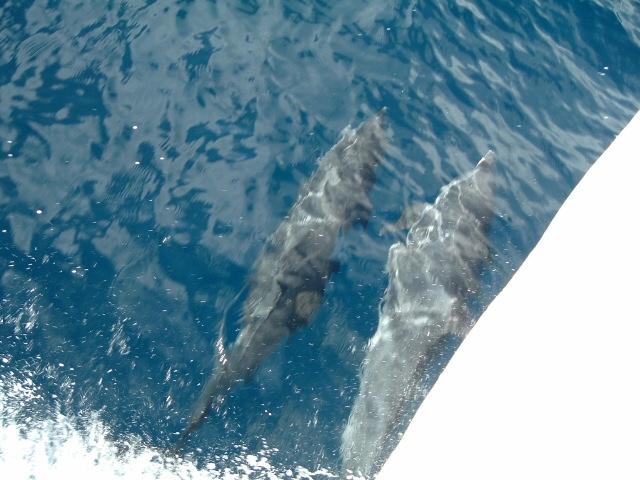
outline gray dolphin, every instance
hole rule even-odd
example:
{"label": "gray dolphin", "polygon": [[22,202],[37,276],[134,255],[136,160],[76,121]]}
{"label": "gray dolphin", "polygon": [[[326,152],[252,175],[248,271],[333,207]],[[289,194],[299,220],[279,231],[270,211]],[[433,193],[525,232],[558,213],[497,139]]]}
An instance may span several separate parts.
{"label": "gray dolphin", "polygon": [[225,351],[221,335],[217,343],[218,353],[214,370],[206,383],[193,411],[189,423],[175,448],[180,449],[192,432],[199,428],[209,413],[216,398],[223,398],[236,382],[247,380],[265,358],[289,335],[312,321],[321,302],[328,279],[339,267],[332,257],[339,233],[357,223],[366,226],[373,208],[369,196],[376,179],[376,168],[383,161],[386,147],[386,135],[383,126],[386,109],[382,109],[374,118],[362,123],[356,130],[346,128],[340,140],[320,161],[316,171],[301,189],[297,200],[268,242],[254,266],[254,273],[249,283],[249,293],[244,303],[240,331],[235,341]]}
{"label": "gray dolphin", "polygon": [[370,341],[361,369],[360,388],[342,437],[341,454],[345,471],[366,476],[376,473],[398,443],[407,405],[423,399],[426,372],[438,359],[442,351],[442,340],[452,333],[463,338],[472,326],[472,319],[468,309],[468,300],[477,290],[477,273],[490,256],[488,233],[495,208],[494,154],[490,150],[480,161],[475,169],[445,186],[433,205],[407,209],[401,221],[413,224],[405,242],[395,243],[390,249],[386,268],[389,275],[389,284],[382,302],[378,329]]}

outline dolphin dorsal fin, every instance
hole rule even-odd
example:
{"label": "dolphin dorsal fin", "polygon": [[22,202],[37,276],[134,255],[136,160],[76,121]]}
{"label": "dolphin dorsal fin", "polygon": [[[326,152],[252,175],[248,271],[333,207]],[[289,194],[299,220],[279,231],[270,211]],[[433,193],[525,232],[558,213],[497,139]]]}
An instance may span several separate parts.
{"label": "dolphin dorsal fin", "polygon": [[395,223],[386,223],[382,228],[379,233],[381,235],[392,232],[396,232],[399,230],[408,230],[420,218],[426,207],[430,206],[431,204],[427,202],[414,203],[405,207],[401,216]]}

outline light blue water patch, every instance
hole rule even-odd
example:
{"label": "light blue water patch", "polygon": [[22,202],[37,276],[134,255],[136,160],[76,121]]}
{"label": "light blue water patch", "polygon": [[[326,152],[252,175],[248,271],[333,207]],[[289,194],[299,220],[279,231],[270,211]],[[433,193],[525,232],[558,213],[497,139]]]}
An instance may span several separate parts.
{"label": "light blue water patch", "polygon": [[358,388],[358,371],[366,343],[377,327],[379,301],[386,287],[385,262],[395,236],[376,233],[386,222],[395,220],[409,203],[435,200],[440,187],[473,166],[488,149],[496,150],[498,206],[491,234],[493,257],[481,280],[483,292],[474,305],[479,315],[526,257],[571,189],[640,105],[640,15],[632,3],[577,0],[541,5],[501,1],[401,2],[215,2],[5,2],[0,9],[0,375],[5,400],[16,389],[31,392],[3,405],[2,431],[17,431],[17,437],[3,436],[1,449],[44,428],[42,422],[61,413],[80,431],[89,432],[97,414],[108,439],[136,439],[147,448],[168,448],[176,441],[214,361],[214,344],[223,312],[229,307],[229,335],[237,331],[240,307],[232,301],[245,284],[267,238],[275,231],[322,156],[337,142],[345,125],[355,126],[386,105],[389,150],[372,194],[374,212],[367,229],[353,228],[340,239],[334,256],[342,266],[329,282],[318,317],[275,351],[246,386],[239,386],[190,441],[186,455],[212,475],[233,458],[267,450],[272,473],[301,467],[340,471],[340,437]]}

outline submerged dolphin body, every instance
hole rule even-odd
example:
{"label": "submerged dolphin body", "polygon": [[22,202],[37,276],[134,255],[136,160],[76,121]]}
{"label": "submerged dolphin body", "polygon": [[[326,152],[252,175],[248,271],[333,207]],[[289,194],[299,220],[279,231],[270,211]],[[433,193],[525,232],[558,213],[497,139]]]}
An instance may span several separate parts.
{"label": "submerged dolphin body", "polygon": [[414,208],[406,210],[415,217],[404,219],[408,222],[415,221],[408,234],[406,244],[399,242],[390,247],[387,265],[389,284],[382,303],[378,329],[370,341],[361,369],[360,389],[342,437],[341,454],[345,471],[368,476],[377,472],[399,440],[406,406],[423,398],[426,372],[436,362],[442,351],[442,342],[450,333],[464,338],[473,323],[467,306],[469,298],[477,289],[477,274],[484,262],[488,261],[490,249],[487,237],[495,207],[494,153],[489,151],[474,170],[445,186],[433,205],[427,205],[419,211]]}
{"label": "submerged dolphin body", "polygon": [[373,118],[363,123],[355,130],[349,128],[344,131],[341,139],[319,162],[318,168],[300,192],[297,200],[271,238],[254,266],[254,273],[249,284],[250,290],[244,303],[240,332],[225,354],[221,338],[218,342],[218,361],[197,402],[188,425],[178,443],[179,450],[192,432],[199,428],[210,411],[214,400],[222,397],[239,381],[246,380],[276,347],[294,331],[312,321],[321,302],[328,279],[338,269],[338,264],[331,259],[339,233],[357,223],[366,226],[373,208],[368,196],[376,180],[376,167],[383,161],[386,144],[386,135],[383,125],[386,108]]}

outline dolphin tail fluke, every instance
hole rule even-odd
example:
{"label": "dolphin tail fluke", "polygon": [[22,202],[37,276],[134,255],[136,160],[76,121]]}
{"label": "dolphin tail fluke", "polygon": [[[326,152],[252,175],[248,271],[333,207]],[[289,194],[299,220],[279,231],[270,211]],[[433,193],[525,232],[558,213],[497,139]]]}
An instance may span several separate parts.
{"label": "dolphin tail fluke", "polygon": [[231,384],[227,370],[224,364],[220,364],[207,381],[199,397],[188,424],[176,445],[174,450],[179,453],[191,434],[200,428],[211,411],[215,400],[219,397],[222,398],[225,393],[229,390]]}
{"label": "dolphin tail fluke", "polygon": [[187,440],[193,430],[188,427],[183,433],[180,438],[178,442],[175,445],[170,451],[171,454],[175,455],[179,455],[182,451]]}
{"label": "dolphin tail fluke", "polygon": [[225,332],[227,315],[229,310],[237,301],[240,296],[248,286],[246,284],[226,308],[220,323],[218,338],[215,344],[215,354],[213,372],[208,379],[199,397],[195,407],[192,413],[190,421],[173,450],[174,453],[179,453],[183,448],[190,435],[198,429],[202,424],[211,411],[213,403],[216,397],[223,394],[229,387],[228,376],[226,372],[227,355],[225,344]]}

